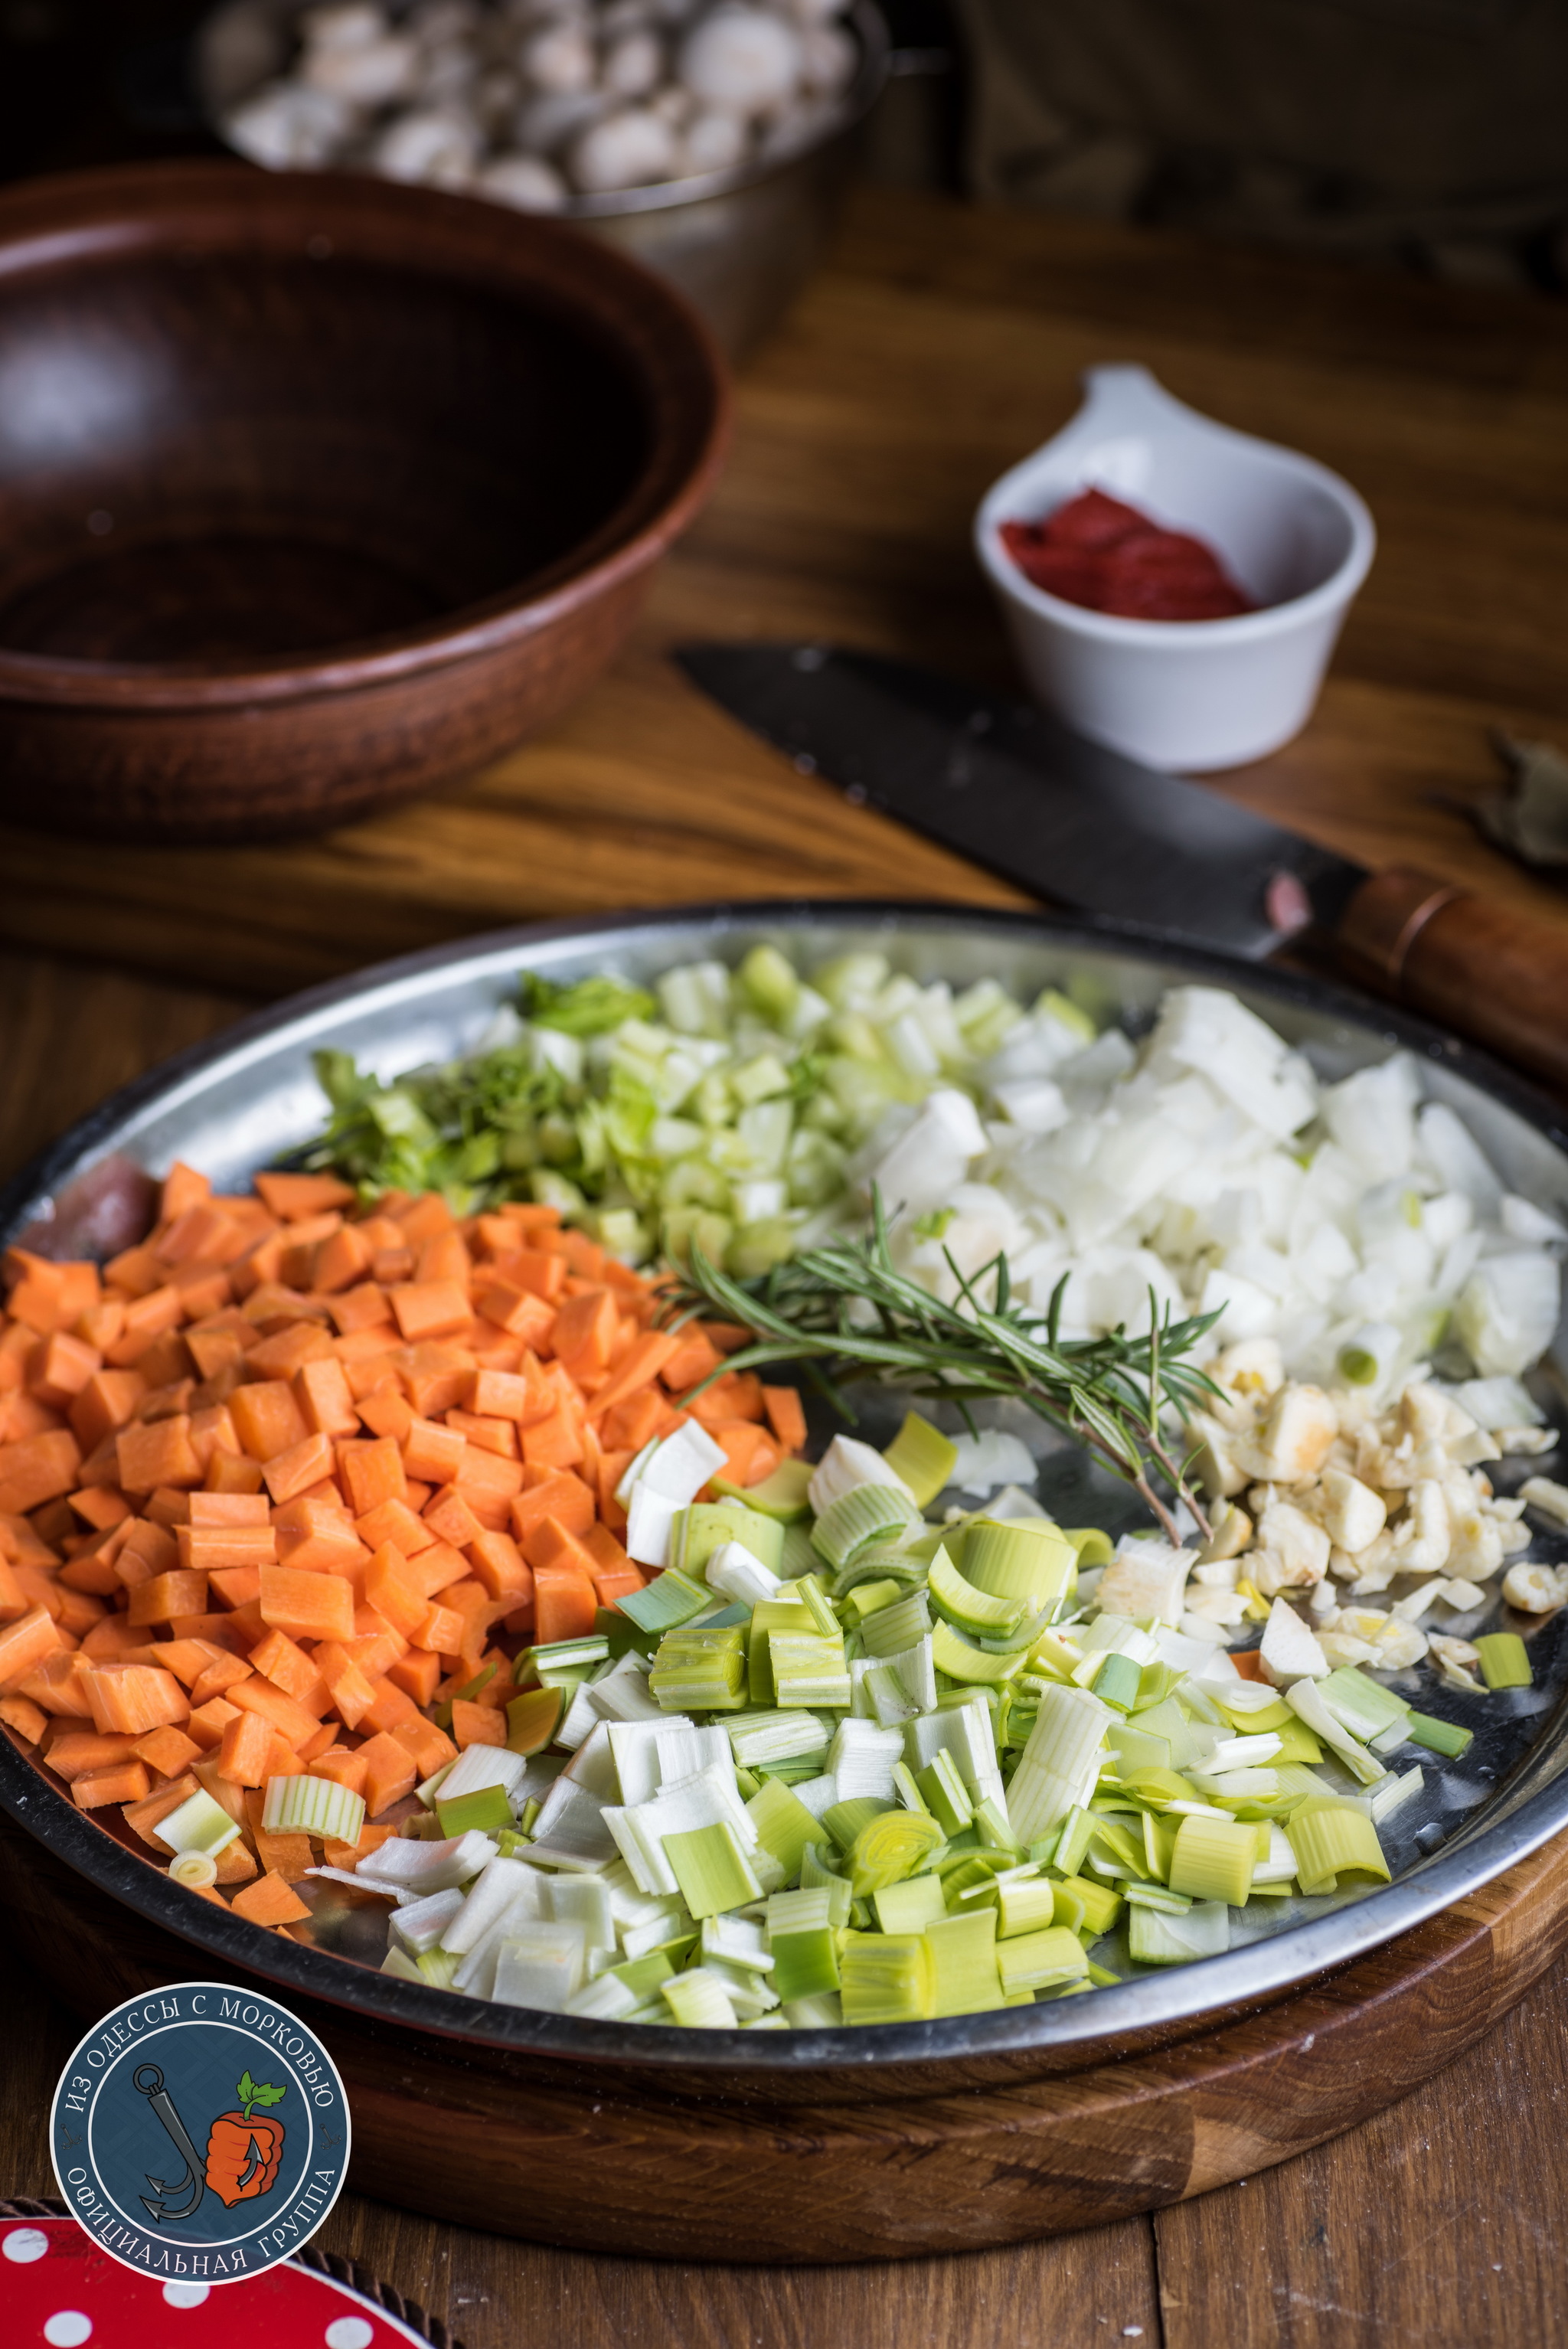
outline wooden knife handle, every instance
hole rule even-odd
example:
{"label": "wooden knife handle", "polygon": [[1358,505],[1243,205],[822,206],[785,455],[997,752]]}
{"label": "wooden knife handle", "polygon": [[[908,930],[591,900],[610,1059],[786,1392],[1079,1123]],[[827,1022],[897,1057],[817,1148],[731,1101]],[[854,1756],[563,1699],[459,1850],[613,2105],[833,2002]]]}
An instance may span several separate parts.
{"label": "wooden knife handle", "polygon": [[1333,938],[1333,950],[1346,974],[1441,1025],[1471,1038],[1568,1095],[1568,926],[1546,924],[1414,869],[1394,866],[1371,876],[1351,900]]}

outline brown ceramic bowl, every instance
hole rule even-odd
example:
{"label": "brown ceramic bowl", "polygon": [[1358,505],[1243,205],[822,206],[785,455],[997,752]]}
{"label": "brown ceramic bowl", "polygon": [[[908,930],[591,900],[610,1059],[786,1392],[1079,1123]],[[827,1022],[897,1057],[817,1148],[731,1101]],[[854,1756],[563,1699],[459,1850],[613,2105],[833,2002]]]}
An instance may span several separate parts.
{"label": "brown ceramic bowl", "polygon": [[238,839],[333,825],[459,776],[551,720],[623,642],[655,562],[711,490],[726,442],[727,393],[713,344],[683,299],[641,266],[560,226],[443,194],[348,176],[269,174],[203,160],[124,169],[26,184],[0,194],[0,818],[36,828],[136,839]]}

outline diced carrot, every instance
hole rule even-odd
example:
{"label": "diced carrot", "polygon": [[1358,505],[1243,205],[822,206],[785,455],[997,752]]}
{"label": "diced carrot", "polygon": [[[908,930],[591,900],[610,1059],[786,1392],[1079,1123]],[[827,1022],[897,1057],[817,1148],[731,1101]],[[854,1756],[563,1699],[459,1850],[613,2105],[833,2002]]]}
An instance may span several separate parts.
{"label": "diced carrot", "polygon": [[732,1481],[744,1486],[760,1481],[779,1465],[779,1451],[765,1430],[748,1421],[723,1421],[710,1426],[707,1431],[726,1453],[726,1467],[722,1473]]}
{"label": "diced carrot", "polygon": [[24,1615],[0,1629],[0,1691],[5,1691],[36,1669],[63,1645],[56,1623],[46,1607],[37,1603]]}
{"label": "diced carrot", "polygon": [[297,1639],[329,1640],[352,1636],[354,1599],[350,1584],[340,1575],[281,1565],[261,1568],[259,1602],[263,1622]]}
{"label": "diced carrot", "polygon": [[167,1847],[157,1844],[153,1832],[159,1823],[199,1790],[201,1782],[195,1775],[189,1773],[154,1790],[143,1798],[128,1804],[122,1809],[121,1816],[137,1836],[167,1856]]}
{"label": "diced carrot", "polygon": [[314,1661],[329,1692],[334,1710],[349,1729],[354,1730],[374,1702],[374,1691],[368,1679],[338,1640],[323,1640],[315,1651]]}
{"label": "diced carrot", "polygon": [[804,1409],[799,1391],[792,1387],[763,1385],[762,1393],[768,1423],[779,1447],[786,1454],[797,1453],[805,1445],[807,1434]]}
{"label": "diced carrot", "polygon": [[366,1566],[369,1553],[354,1530],[352,1522],[304,1495],[301,1500],[287,1506],[302,1514],[303,1522],[296,1526],[280,1522],[278,1527],[279,1565],[327,1578],[345,1578]]}
{"label": "diced carrot", "polygon": [[308,1425],[315,1433],[334,1440],[356,1435],[360,1422],[342,1361],[330,1355],[324,1359],[306,1361],[293,1380],[296,1400]]}
{"label": "diced carrot", "polygon": [[65,1411],[102,1366],[99,1350],[63,1330],[36,1341],[26,1362],[26,1389],[42,1403]]}
{"label": "diced carrot", "polygon": [[401,1335],[410,1344],[438,1340],[466,1329],[473,1314],[466,1288],[449,1278],[395,1284],[388,1293]]}
{"label": "diced carrot", "polygon": [[506,1460],[517,1460],[520,1455],[517,1427],[511,1420],[489,1419],[454,1407],[445,1414],[445,1424],[463,1434],[469,1445]]}
{"label": "diced carrot", "polygon": [[193,1706],[201,1707],[213,1697],[222,1694],[250,1676],[251,1669],[249,1662],[230,1652],[221,1651],[212,1657],[191,1683],[191,1696]]}
{"label": "diced carrot", "polygon": [[235,1892],[230,1904],[232,1912],[259,1926],[276,1926],[308,1920],[311,1911],[281,1874],[270,1871]]}
{"label": "diced carrot", "polygon": [[27,1612],[29,1601],[9,1561],[0,1555],[0,1623],[14,1621]]}
{"label": "diced carrot", "polygon": [[335,1176],[323,1173],[310,1174],[265,1172],[254,1176],[254,1187],[271,1214],[286,1223],[295,1223],[329,1210],[346,1208],[353,1205],[355,1195],[351,1186]]}
{"label": "diced carrot", "polygon": [[531,1594],[532,1575],[516,1541],[505,1532],[486,1530],[479,1532],[467,1547],[466,1553],[474,1573],[492,1597],[511,1596],[514,1604]]}
{"label": "diced carrot", "polygon": [[558,1305],[563,1295],[569,1268],[563,1257],[539,1249],[523,1248],[504,1260],[504,1270],[507,1277],[521,1288]]}
{"label": "diced carrot", "polygon": [[209,1460],[202,1488],[210,1493],[256,1495],[263,1490],[262,1464],[248,1456],[215,1450]]}
{"label": "diced carrot", "polygon": [[343,1644],[370,1678],[379,1677],[407,1651],[410,1641],[373,1607],[367,1604],[356,1609],[356,1629],[353,1640]]}
{"label": "diced carrot", "polygon": [[467,1440],[461,1433],[418,1417],[412,1423],[401,1448],[402,1463],[407,1475],[440,1485],[454,1481],[461,1466],[467,1449]]}
{"label": "diced carrot", "polygon": [[260,1566],[244,1565],[232,1568],[211,1569],[208,1576],[211,1592],[233,1611],[256,1601],[260,1591]]}
{"label": "diced carrot", "polygon": [[332,1441],[324,1433],[315,1433],[263,1463],[263,1479],[274,1503],[280,1506],[311,1489],[333,1473],[334,1455]]}
{"label": "diced carrot", "polygon": [[185,1730],[203,1749],[210,1752],[217,1747],[229,1723],[239,1716],[239,1709],[219,1695],[193,1707],[189,1721],[184,1724]]}
{"label": "diced carrot", "polygon": [[537,1578],[541,1571],[559,1570],[591,1579],[595,1561],[585,1545],[586,1534],[579,1536],[551,1516],[533,1528],[521,1547],[526,1561]]}
{"label": "diced carrot", "polygon": [[87,1526],[96,1531],[105,1531],[124,1521],[132,1514],[131,1506],[123,1494],[112,1485],[96,1485],[84,1488],[68,1495],[69,1507]]}
{"label": "diced carrot", "polygon": [[465,1619],[455,1610],[445,1608],[438,1603],[431,1603],[418,1625],[411,1635],[417,1644],[444,1655],[459,1653],[465,1627]]}
{"label": "diced carrot", "polygon": [[40,1707],[27,1698],[17,1694],[0,1698],[0,1722],[5,1723],[29,1743],[36,1744],[47,1728],[48,1717]]}
{"label": "diced carrot", "polygon": [[287,1381],[271,1380],[236,1387],[228,1404],[244,1452],[263,1464],[304,1441],[311,1433]]}
{"label": "diced carrot", "polygon": [[482,1368],[474,1373],[467,1399],[467,1409],[476,1416],[516,1423],[521,1421],[530,1404],[531,1381],[525,1374]]}
{"label": "diced carrot", "polygon": [[356,1843],[346,1843],[326,1838],[323,1840],[323,1857],[325,1865],[351,1868],[360,1860],[379,1848],[384,1842],[397,1834],[397,1828],[388,1822],[380,1826],[364,1825]]}
{"label": "diced carrot", "polygon": [[1264,1680],[1264,1676],[1260,1651],[1253,1650],[1233,1653],[1232,1659],[1241,1678],[1262,1683]]}
{"label": "diced carrot", "polygon": [[[138,1738],[124,1733],[101,1733],[95,1731],[61,1729],[49,1744],[46,1756],[50,1768],[69,1781],[88,1771],[102,1769],[130,1759],[146,1758],[137,1754]],[[166,1730],[151,1735],[180,1734]]]}
{"label": "diced carrot", "polygon": [[395,1327],[391,1307],[382,1288],[373,1281],[366,1281],[328,1299],[328,1305],[334,1322],[341,1336],[374,1330],[385,1326],[390,1332]]}
{"label": "diced carrot", "polygon": [[593,1417],[602,1420],[607,1412],[645,1390],[662,1375],[668,1375],[670,1364],[681,1350],[683,1342],[676,1334],[661,1331],[647,1331],[637,1337],[615,1366],[608,1381],[596,1392],[592,1407]]}
{"label": "diced carrot", "polygon": [[413,1698],[386,1675],[371,1679],[372,1702],[362,1713],[356,1726],[362,1733],[377,1733],[392,1731],[403,1723],[418,1718],[418,1709]]}
{"label": "diced carrot", "polygon": [[642,1449],[654,1436],[665,1434],[683,1418],[656,1386],[649,1385],[607,1412],[600,1422],[603,1442],[609,1448],[624,1451],[628,1456]]}
{"label": "diced carrot", "polygon": [[222,1735],[218,1753],[218,1766],[223,1776],[240,1786],[258,1787],[263,1785],[274,1732],[270,1723],[258,1714],[237,1709]]}
{"label": "diced carrot", "polygon": [[472,1702],[458,1699],[452,1704],[452,1735],[460,1752],[471,1745],[505,1746],[507,1735],[507,1722],[504,1714]]}
{"label": "diced carrot", "polygon": [[164,1420],[133,1424],[121,1431],[117,1439],[119,1482],[128,1493],[147,1495],[160,1487],[181,1488],[200,1485],[203,1469],[191,1441],[190,1413],[181,1413]]}
{"label": "diced carrot", "polygon": [[535,1628],[538,1643],[545,1646],[558,1640],[587,1636],[593,1630],[597,1602],[593,1584],[586,1577],[551,1568],[535,1570]]}
{"label": "diced carrot", "polygon": [[248,1376],[258,1381],[295,1381],[304,1368],[314,1361],[333,1360],[330,1336],[318,1321],[301,1319],[288,1322],[249,1350],[246,1365]]}
{"label": "diced carrot", "polygon": [[405,1637],[413,1640],[428,1609],[429,1597],[419,1576],[403,1552],[388,1542],[375,1553],[365,1571],[366,1600]]}
{"label": "diced carrot", "polygon": [[329,1709],[330,1696],[316,1661],[283,1631],[272,1629],[250,1652],[248,1661],[252,1668],[318,1719]]}
{"label": "diced carrot", "polygon": [[252,1675],[248,1680],[234,1683],[224,1692],[227,1700],[242,1712],[259,1717],[292,1748],[309,1741],[320,1725],[315,1714],[261,1675]]}
{"label": "diced carrot", "polygon": [[517,1538],[526,1553],[528,1536],[547,1516],[552,1516],[571,1532],[584,1533],[595,1519],[594,1496],[583,1480],[568,1473],[548,1475],[546,1480],[515,1496],[511,1505],[512,1521]]}
{"label": "diced carrot", "polygon": [[693,1416],[707,1426],[736,1421],[761,1422],[765,1416],[761,1382],[756,1372],[729,1372],[717,1381],[689,1405]]}
{"label": "diced carrot", "polygon": [[243,1525],[193,1524],[176,1528],[176,1537],[181,1566],[204,1573],[277,1562],[277,1538],[273,1527],[265,1523]]}
{"label": "diced carrot", "polygon": [[681,1395],[722,1368],[724,1359],[700,1326],[688,1326],[672,1340],[671,1350],[661,1371],[663,1381],[672,1394]]}
{"label": "diced carrot", "polygon": [[264,1872],[263,1881],[276,1877],[289,1887],[304,1878],[313,1863],[311,1839],[306,1834],[269,1832],[259,1825],[262,1794],[258,1789],[255,1797],[259,1816],[251,1831],[260,1866]]}
{"label": "diced carrot", "polygon": [[57,1428],[0,1447],[0,1511],[22,1515],[71,1490],[78,1485],[77,1472],[83,1456],[76,1436],[68,1428]]}
{"label": "diced carrot", "polygon": [[357,1750],[366,1766],[365,1797],[367,1813],[373,1819],[412,1791],[418,1774],[413,1757],[393,1733],[382,1732]]}
{"label": "diced carrot", "polygon": [[312,1774],[343,1786],[352,1793],[363,1794],[367,1772],[361,1750],[351,1750],[337,1744],[315,1757],[312,1766]]}
{"label": "diced carrot", "polygon": [[152,1783],[146,1764],[138,1759],[84,1773],[71,1782],[72,1801],[81,1809],[98,1808],[108,1805],[135,1803],[148,1796]]}
{"label": "diced carrot", "polygon": [[547,1418],[522,1431],[522,1454],[527,1465],[560,1469],[574,1467],[583,1459],[584,1448],[580,1423],[565,1406],[560,1406]]}
{"label": "diced carrot", "polygon": [[133,1749],[136,1757],[164,1777],[177,1777],[201,1755],[202,1747],[183,1730],[165,1725],[138,1739]]}
{"label": "diced carrot", "polygon": [[336,1464],[352,1514],[356,1517],[368,1514],[387,1501],[407,1501],[407,1470],[397,1443],[388,1435],[370,1441],[353,1441],[337,1444],[335,1452]]}
{"label": "diced carrot", "polygon": [[434,1652],[411,1647],[389,1667],[385,1676],[391,1684],[409,1696],[417,1707],[427,1706],[433,1702],[441,1675],[438,1656]]}
{"label": "diced carrot", "polygon": [[205,1573],[178,1569],[143,1581],[130,1592],[127,1618],[133,1626],[151,1626],[170,1623],[175,1618],[201,1614],[206,1611],[208,1584]]}
{"label": "diced carrot", "polygon": [[624,1586],[629,1589],[642,1587],[644,1579],[623,1547],[603,1525],[596,1524],[583,1538],[583,1547],[592,1560],[591,1576],[596,1587],[602,1589],[604,1577],[624,1579],[629,1574],[636,1578]]}
{"label": "diced carrot", "polygon": [[137,1406],[148,1391],[148,1382],[138,1370],[102,1368],[94,1373],[73,1400],[68,1413],[73,1431],[82,1444],[93,1449],[107,1436],[128,1424]]}
{"label": "diced carrot", "polygon": [[391,1734],[396,1743],[409,1755],[420,1778],[427,1777],[457,1757],[457,1748],[449,1735],[422,1715],[400,1724]]}
{"label": "diced carrot", "polygon": [[552,1332],[552,1346],[556,1356],[576,1378],[600,1373],[608,1369],[619,1330],[619,1317],[613,1294],[606,1288],[590,1288],[566,1300],[558,1310]]}
{"label": "diced carrot", "polygon": [[315,1293],[328,1295],[347,1289],[351,1284],[361,1279],[370,1265],[372,1251],[360,1228],[354,1225],[344,1225],[316,1246],[309,1284]]}
{"label": "diced carrot", "polygon": [[[160,1285],[127,1304],[120,1335],[104,1350],[106,1361],[118,1368],[139,1363],[151,1353],[159,1340],[178,1329],[186,1310],[180,1288],[167,1279]],[[157,1372],[150,1366],[146,1373],[151,1385],[160,1383]]]}
{"label": "diced carrot", "polygon": [[119,1731],[140,1734],[165,1724],[181,1725],[189,1716],[191,1708],[185,1692],[170,1672],[134,1662],[96,1666],[86,1675],[85,1685],[95,1723],[100,1732]]}
{"label": "diced carrot", "polygon": [[550,1300],[506,1274],[481,1269],[473,1282],[474,1309],[500,1330],[534,1348],[547,1341],[556,1313]]}
{"label": "diced carrot", "polygon": [[92,1661],[125,1660],[131,1651],[140,1651],[147,1645],[145,1634],[133,1631],[119,1614],[106,1617],[83,1637],[79,1653]]}

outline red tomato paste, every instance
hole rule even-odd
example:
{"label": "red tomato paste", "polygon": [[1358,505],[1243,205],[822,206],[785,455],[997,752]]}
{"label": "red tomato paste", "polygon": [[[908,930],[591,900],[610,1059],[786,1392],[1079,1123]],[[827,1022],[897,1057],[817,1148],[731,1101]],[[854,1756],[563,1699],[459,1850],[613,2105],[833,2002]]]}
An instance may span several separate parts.
{"label": "red tomato paste", "polygon": [[1135,509],[1094,489],[1079,494],[1041,522],[1006,522],[1001,526],[1001,536],[1012,559],[1034,585],[1064,600],[1107,614],[1145,620],[1190,622],[1234,616],[1258,608],[1227,574],[1214,552],[1197,538],[1161,527]]}

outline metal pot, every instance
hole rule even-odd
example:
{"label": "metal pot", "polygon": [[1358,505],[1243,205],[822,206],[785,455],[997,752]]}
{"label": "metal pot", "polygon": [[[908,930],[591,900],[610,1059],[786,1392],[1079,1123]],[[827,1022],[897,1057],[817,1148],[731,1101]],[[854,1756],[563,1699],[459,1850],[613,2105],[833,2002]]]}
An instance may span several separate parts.
{"label": "metal pot", "polygon": [[[727,171],[611,193],[575,196],[559,216],[663,273],[692,300],[729,357],[738,357],[757,341],[786,309],[819,258],[834,223],[867,117],[884,88],[892,66],[886,26],[872,0],[854,0],[845,20],[860,47],[859,69],[832,114],[799,150]],[[222,115],[285,62],[300,0],[227,0],[202,25],[194,45],[194,76],[209,127],[222,139]]]}

